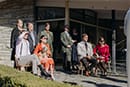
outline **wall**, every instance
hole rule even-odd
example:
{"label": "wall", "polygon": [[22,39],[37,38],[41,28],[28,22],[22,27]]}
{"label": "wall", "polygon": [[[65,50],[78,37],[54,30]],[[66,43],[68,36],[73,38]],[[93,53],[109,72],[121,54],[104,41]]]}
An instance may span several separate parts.
{"label": "wall", "polygon": [[33,9],[33,0],[5,0],[7,1],[0,2],[0,25],[3,26],[14,26],[16,22],[17,19],[21,19],[26,22],[27,21],[32,21],[34,20]]}

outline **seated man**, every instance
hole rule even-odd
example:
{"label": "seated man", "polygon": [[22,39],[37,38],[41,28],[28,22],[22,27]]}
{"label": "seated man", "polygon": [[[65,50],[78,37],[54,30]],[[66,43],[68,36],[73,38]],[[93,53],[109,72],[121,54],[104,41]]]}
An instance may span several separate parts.
{"label": "seated man", "polygon": [[[79,44],[78,42],[77,48],[79,60],[83,63],[83,65],[85,68],[86,72],[86,76],[89,76],[91,70],[95,67],[96,63],[96,60],[93,56],[93,52],[92,45],[86,41],[88,41],[88,35],[86,34],[82,34],[82,40]],[[90,67],[89,65],[88,67],[89,64],[87,63],[91,63]]]}

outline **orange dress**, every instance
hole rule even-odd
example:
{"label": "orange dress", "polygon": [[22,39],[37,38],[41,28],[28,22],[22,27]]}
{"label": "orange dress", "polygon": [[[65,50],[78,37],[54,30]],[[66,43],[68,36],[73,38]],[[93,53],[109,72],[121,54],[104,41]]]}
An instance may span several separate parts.
{"label": "orange dress", "polygon": [[[45,69],[49,69],[50,68],[50,64],[51,66],[52,64],[54,69],[54,62],[53,58],[47,58],[52,55],[51,54],[50,48],[48,44],[44,44],[45,47],[46,45],[47,49],[46,54],[49,56],[46,57],[41,59],[41,61],[40,61],[42,65],[43,65]],[[38,56],[39,57],[40,56],[39,51],[40,53],[43,49],[42,44],[40,42],[36,47],[34,51],[34,54]]]}

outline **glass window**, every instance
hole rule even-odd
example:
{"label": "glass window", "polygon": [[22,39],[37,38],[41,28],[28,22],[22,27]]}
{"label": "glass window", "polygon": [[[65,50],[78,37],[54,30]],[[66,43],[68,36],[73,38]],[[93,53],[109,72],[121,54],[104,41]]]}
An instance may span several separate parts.
{"label": "glass window", "polygon": [[46,7],[37,7],[37,18],[35,19],[40,20],[51,19],[60,18],[64,18],[65,17],[65,13],[64,8],[60,8]]}

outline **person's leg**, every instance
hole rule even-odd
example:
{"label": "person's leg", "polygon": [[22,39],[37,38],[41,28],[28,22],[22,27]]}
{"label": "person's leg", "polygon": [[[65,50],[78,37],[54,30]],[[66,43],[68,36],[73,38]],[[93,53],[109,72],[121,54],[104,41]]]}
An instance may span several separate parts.
{"label": "person's leg", "polygon": [[67,70],[70,71],[71,71],[72,64],[71,59],[71,49],[67,49],[69,50],[66,52],[67,64]]}
{"label": "person's leg", "polygon": [[54,65],[52,64],[50,64],[50,72],[53,80],[55,80],[54,75]]}
{"label": "person's leg", "polygon": [[89,76],[89,72],[88,65],[89,65],[87,59],[88,58],[82,58],[81,61],[82,62],[84,67],[85,67],[86,75],[87,76]]}
{"label": "person's leg", "polygon": [[103,71],[103,75],[105,75],[107,71],[106,66],[104,60],[103,62],[102,60],[101,65]]}
{"label": "person's leg", "polygon": [[67,62],[66,53],[63,53],[63,68],[66,72],[67,68]]}
{"label": "person's leg", "polygon": [[37,62],[37,66],[40,70],[41,72],[41,76],[50,77],[51,77],[51,75],[45,71],[44,67],[41,65],[41,63],[38,58],[35,54],[32,55],[33,57]]}
{"label": "person's leg", "polygon": [[96,66],[97,62],[97,60],[93,58],[87,60],[92,64],[88,67],[89,70],[92,71],[92,69]]}

